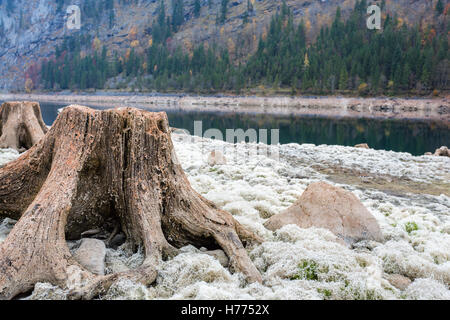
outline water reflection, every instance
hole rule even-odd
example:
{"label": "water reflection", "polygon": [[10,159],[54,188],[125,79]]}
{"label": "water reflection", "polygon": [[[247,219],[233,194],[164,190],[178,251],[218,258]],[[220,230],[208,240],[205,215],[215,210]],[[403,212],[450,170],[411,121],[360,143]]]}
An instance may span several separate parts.
{"label": "water reflection", "polygon": [[[225,137],[226,129],[235,129],[240,128],[246,130],[250,128],[257,129],[279,129],[280,144],[293,143],[304,143],[352,146],[359,143],[368,143],[370,147],[377,149],[390,150],[402,152],[408,152],[414,155],[421,155],[428,151],[432,151],[443,145],[450,145],[450,126],[448,122],[433,120],[412,120],[335,117],[309,116],[279,116],[268,114],[246,114],[207,112],[192,112],[169,110],[162,110],[167,112],[171,126],[189,130],[192,134],[194,130],[194,121],[203,121],[203,131],[212,128],[218,128]],[[58,110],[63,105],[48,103],[41,103],[42,115],[46,124],[51,125],[56,118]],[[97,109],[109,107],[92,106]]]}

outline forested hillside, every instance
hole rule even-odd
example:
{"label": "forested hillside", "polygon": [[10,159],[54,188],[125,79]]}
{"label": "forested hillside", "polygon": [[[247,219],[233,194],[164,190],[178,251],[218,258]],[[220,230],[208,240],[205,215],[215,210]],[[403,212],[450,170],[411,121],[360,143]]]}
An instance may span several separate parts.
{"label": "forested hillside", "polygon": [[[448,89],[449,60],[448,55],[448,4],[441,0],[378,0],[368,2],[364,0],[234,0],[36,0],[0,0],[0,90],[72,90],[76,91],[101,89],[140,91],[215,93],[220,92],[269,94],[273,93],[354,94],[428,94]],[[81,7],[81,30],[69,30],[66,26],[65,8],[72,3]],[[373,2],[381,8],[382,30],[366,29],[367,6]]]}
{"label": "forested hillside", "polygon": [[[230,53],[227,47],[199,45],[189,53],[181,45],[172,50],[168,48],[167,41],[182,22],[178,22],[176,12],[183,7],[175,7],[171,20],[166,14],[166,9],[162,0],[152,31],[152,42],[144,52],[138,52],[132,47],[122,56],[120,52],[108,53],[108,48],[102,47],[96,38],[72,36],[56,49],[55,58],[43,63],[41,73],[42,86],[47,90],[126,89],[144,91],[213,93],[231,91],[237,94],[257,88],[288,89],[293,93],[331,94],[337,92],[367,94],[429,93],[434,90],[446,90],[449,85],[449,54],[447,33],[438,33],[433,28],[422,29],[418,26],[409,27],[397,17],[386,16],[381,30],[369,30],[366,26],[366,0],[357,1],[349,18],[343,19],[339,6],[331,25],[322,27],[317,37],[309,45],[307,41],[305,22],[294,23],[292,11],[285,2],[272,18],[267,33],[260,37],[257,50],[247,61],[235,63],[230,58]],[[92,54],[82,55],[93,43]],[[440,15],[445,13],[438,6],[436,14]],[[251,1],[247,5],[251,12]]]}

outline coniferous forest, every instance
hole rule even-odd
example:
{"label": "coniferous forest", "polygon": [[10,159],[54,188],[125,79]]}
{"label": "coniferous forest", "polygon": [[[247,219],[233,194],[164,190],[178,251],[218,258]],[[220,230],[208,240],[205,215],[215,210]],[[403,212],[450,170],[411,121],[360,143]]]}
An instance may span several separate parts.
{"label": "coniferous forest", "polygon": [[[305,25],[301,22],[297,25],[289,8],[284,2],[279,10],[272,18],[266,34],[260,38],[257,51],[246,61],[231,62],[228,49],[212,45],[206,48],[201,44],[190,53],[179,47],[170,51],[165,43],[182,24],[183,6],[182,1],[176,1],[171,16],[167,15],[164,1],[160,2],[158,15],[151,30],[152,42],[144,53],[138,53],[132,48],[126,52],[115,52],[108,54],[107,48],[102,46],[97,39],[82,35],[67,37],[61,46],[57,47],[53,58],[42,63],[40,77],[41,85],[47,90],[128,89],[142,91],[207,93],[228,92],[239,94],[255,88],[266,88],[289,91],[293,94],[357,94],[362,95],[427,94],[441,90],[448,90],[449,82],[450,60],[448,46],[448,27],[435,29],[431,27],[408,26],[396,17],[387,16],[382,22],[382,30],[369,30],[366,26],[367,1],[363,0],[357,2],[349,19],[343,20],[339,7],[332,25],[322,28],[316,40],[307,42]],[[222,23],[226,9],[218,17],[217,23]],[[435,14],[444,14],[437,9]],[[112,13],[111,24],[115,20]]]}

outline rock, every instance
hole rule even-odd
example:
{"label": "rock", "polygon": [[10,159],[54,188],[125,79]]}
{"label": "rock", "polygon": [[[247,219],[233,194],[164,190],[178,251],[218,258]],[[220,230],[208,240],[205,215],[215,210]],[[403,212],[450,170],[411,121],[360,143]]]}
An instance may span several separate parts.
{"label": "rock", "polygon": [[228,267],[229,265],[229,259],[228,257],[223,250],[211,250],[213,251],[209,251],[203,252],[213,257],[218,260],[220,264],[224,267]]}
{"label": "rock", "polygon": [[391,285],[402,291],[406,289],[411,283],[412,281],[408,278],[399,274],[387,274],[383,277],[387,280],[388,280]]}
{"label": "rock", "polygon": [[324,182],[311,183],[304,192],[293,205],[281,213],[271,217],[264,225],[270,230],[274,231],[288,224],[295,224],[302,228],[306,228],[315,227],[327,229],[342,239],[349,245],[362,240],[367,240],[382,241],[382,236],[380,228],[376,220],[354,194],[341,188],[333,186]]}
{"label": "rock", "polygon": [[361,143],[363,144],[358,144],[353,147],[358,148],[370,149],[367,143]]}
{"label": "rock", "polygon": [[429,156],[434,155],[430,152],[427,152],[423,155]]}
{"label": "rock", "polygon": [[34,289],[30,297],[25,298],[24,300],[67,300],[67,292],[57,286],[53,286],[52,284],[48,283],[37,283],[34,287]]}
{"label": "rock", "polygon": [[109,245],[111,248],[116,249],[126,241],[126,237],[124,233],[120,233],[116,235],[112,238],[112,239]]}
{"label": "rock", "polygon": [[434,154],[436,156],[445,156],[450,157],[450,150],[445,146],[440,147],[442,148],[436,149],[436,150]]}
{"label": "rock", "polygon": [[223,250],[217,249],[219,250],[214,250],[208,251],[206,248],[202,247],[199,250],[203,253],[207,254],[213,257],[218,260],[220,264],[224,267],[228,267],[229,265],[229,259],[228,257]]}
{"label": "rock", "polygon": [[219,151],[214,150],[209,154],[207,162],[211,166],[218,165],[222,165],[227,163],[226,157]]}
{"label": "rock", "polygon": [[99,275],[105,275],[105,263],[106,247],[103,241],[95,239],[85,238],[81,240],[81,244],[79,248],[75,251],[74,256],[75,260],[88,270],[93,273]]}

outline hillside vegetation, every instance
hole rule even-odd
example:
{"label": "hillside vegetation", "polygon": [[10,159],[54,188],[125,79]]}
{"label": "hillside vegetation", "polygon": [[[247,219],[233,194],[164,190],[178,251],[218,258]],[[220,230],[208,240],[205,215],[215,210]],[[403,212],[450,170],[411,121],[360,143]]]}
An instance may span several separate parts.
{"label": "hillside vegetation", "polygon": [[[14,66],[5,63],[0,69],[6,75],[0,82],[0,87],[12,89],[11,82],[20,90],[71,90],[108,89],[132,91],[189,92],[206,93],[228,92],[239,93],[312,93],[316,94],[351,93],[367,95],[412,93],[419,94],[439,93],[448,89],[448,10],[441,1],[404,0],[394,1],[376,1],[382,10],[382,30],[367,30],[366,25],[368,3],[364,0],[312,1],[297,1],[159,0],[105,0],[97,1],[87,0],[82,3],[82,30],[66,30],[54,38],[50,37],[38,43],[25,55],[19,52],[22,46],[18,46]],[[59,0],[56,8],[41,6],[40,10],[48,13],[63,11],[69,1]],[[20,17],[26,16],[26,10],[20,9]],[[49,29],[59,30],[54,24],[49,24]],[[9,51],[2,56],[8,61]],[[14,41],[21,39],[20,31]],[[12,77],[18,81],[5,82]],[[9,5],[0,2],[0,8]],[[0,18],[0,31],[3,24]]]}

